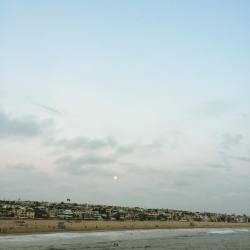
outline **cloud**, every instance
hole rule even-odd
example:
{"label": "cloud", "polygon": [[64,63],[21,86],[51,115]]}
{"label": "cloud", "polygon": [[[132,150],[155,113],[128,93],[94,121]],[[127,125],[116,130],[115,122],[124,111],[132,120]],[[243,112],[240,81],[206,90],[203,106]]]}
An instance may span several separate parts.
{"label": "cloud", "polygon": [[46,174],[35,168],[35,166],[30,164],[22,163],[17,163],[13,164],[9,164],[2,169],[1,168],[0,183],[1,197],[12,198],[16,199],[20,197],[33,197],[34,200],[36,197],[40,197],[40,195],[43,195],[48,191],[49,187],[52,183],[51,178]]}
{"label": "cloud", "polygon": [[20,117],[13,117],[10,115],[0,111],[0,137],[34,137],[39,136],[45,133],[45,132],[50,126],[51,121],[45,121],[41,122],[36,119],[35,118],[30,116]]}
{"label": "cloud", "polygon": [[163,168],[165,167],[159,166],[155,166],[149,165],[146,163],[141,163],[137,164],[129,162],[121,162],[123,163],[119,163],[119,167],[127,174],[142,176],[151,176],[149,177],[156,176],[165,176],[170,174],[171,173],[173,172],[168,169]]}
{"label": "cloud", "polygon": [[68,150],[76,150],[81,149],[96,150],[106,148],[115,148],[117,145],[117,143],[115,139],[111,137],[107,137],[99,139],[93,139],[83,136],[79,136],[74,138],[68,139],[52,140],[48,141],[49,144],[56,147],[61,148]]}
{"label": "cloud", "polygon": [[136,147],[132,145],[127,145],[125,146],[121,146],[117,147],[116,152],[117,154],[121,155],[125,155],[130,154],[134,152]]}
{"label": "cloud", "polygon": [[211,163],[207,163],[203,165],[206,167],[210,168],[214,169],[212,168],[217,169],[224,169],[228,170],[232,167],[230,166],[225,164]]}
{"label": "cloud", "polygon": [[208,116],[215,117],[219,117],[232,111],[235,105],[233,102],[223,100],[219,99],[220,100],[216,100],[205,102],[199,105],[198,112]]}
{"label": "cloud", "polygon": [[237,160],[246,162],[250,162],[250,157],[247,157],[239,156],[234,158]]}
{"label": "cloud", "polygon": [[177,170],[177,175],[181,176],[187,179],[189,178],[193,180],[195,179],[199,179],[201,178],[210,176],[214,174],[214,170],[213,169],[204,167],[204,164],[203,167],[193,167],[191,166],[187,169],[182,170],[178,171]]}
{"label": "cloud", "polygon": [[218,170],[221,170],[228,169],[225,165],[221,164],[213,163],[204,163],[202,164],[191,164],[185,169],[178,169],[174,171],[170,174],[171,178],[170,179],[170,185],[178,190],[180,190],[184,187],[197,188],[195,189],[199,190],[199,187],[216,180],[216,179],[220,179],[224,172]]}
{"label": "cloud", "polygon": [[138,152],[142,153],[162,150],[166,146],[170,146],[167,148],[172,148],[172,145],[168,145],[168,141],[164,139],[159,139],[154,141],[150,143],[144,144],[135,143],[123,144],[117,141],[115,137],[109,136],[98,138],[92,138],[85,136],[77,136],[72,138],[64,138],[60,139],[48,138],[45,142],[46,146],[50,147],[55,149],[55,153],[69,152],[74,152],[78,151],[82,152],[83,150],[92,151],[110,151],[118,156],[129,155]]}
{"label": "cloud", "polygon": [[224,164],[226,165],[230,165],[229,164],[231,160],[236,160],[244,162],[248,162],[246,163],[250,162],[250,157],[244,156],[238,156],[230,155],[224,152],[220,152],[220,154],[223,160],[224,160]]}
{"label": "cloud", "polygon": [[116,159],[110,156],[91,155],[86,155],[88,156],[74,158],[74,157],[69,156],[67,157],[63,157],[56,160],[56,163],[61,163],[66,164],[70,163],[72,165],[96,165],[108,163],[113,163],[115,160]]}
{"label": "cloud", "polygon": [[166,146],[168,142],[166,139],[159,139],[155,140],[148,144],[142,146],[142,148],[150,150],[158,150],[164,148],[164,146]]}
{"label": "cloud", "polygon": [[29,164],[19,163],[20,164],[8,165],[5,167],[9,169],[9,170],[13,170],[26,171],[30,171],[35,169],[34,165]]}
{"label": "cloud", "polygon": [[74,175],[77,174],[87,174],[96,173],[100,171],[102,175],[104,173],[102,169],[103,166],[112,164],[116,162],[116,157],[113,155],[104,156],[102,155],[85,155],[87,156],[79,157],[74,157],[70,156],[62,157],[58,158],[55,162],[59,169],[63,171]]}
{"label": "cloud", "polygon": [[222,139],[221,146],[226,149],[230,149],[235,146],[241,143],[241,142],[244,138],[243,135],[239,134],[240,133],[234,134],[230,134],[226,133],[228,134],[224,134]]}

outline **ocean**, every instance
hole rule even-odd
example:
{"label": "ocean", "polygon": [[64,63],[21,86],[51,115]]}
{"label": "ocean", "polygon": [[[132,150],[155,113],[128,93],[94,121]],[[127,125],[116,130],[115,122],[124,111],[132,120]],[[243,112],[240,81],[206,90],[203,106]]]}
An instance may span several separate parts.
{"label": "ocean", "polygon": [[0,249],[9,250],[67,250],[71,249],[75,250],[90,249],[100,250],[119,249],[134,249],[132,250],[151,249],[159,250],[168,249],[186,249],[218,250],[225,249],[239,250],[241,249],[250,250],[250,228],[242,228],[238,229],[178,229],[148,230],[118,231],[96,232],[87,232],[59,233],[27,235],[16,235],[0,236]]}

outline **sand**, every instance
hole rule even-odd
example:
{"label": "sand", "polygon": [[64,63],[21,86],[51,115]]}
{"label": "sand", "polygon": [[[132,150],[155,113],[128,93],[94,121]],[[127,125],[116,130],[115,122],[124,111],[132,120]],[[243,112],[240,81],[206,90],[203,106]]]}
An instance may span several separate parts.
{"label": "sand", "polygon": [[33,220],[0,220],[0,235],[9,234],[27,234],[51,232],[80,231],[96,231],[119,230],[146,229],[154,229],[189,228],[233,228],[250,227],[250,223],[233,223],[211,222],[193,222],[191,225],[189,222],[167,221],[87,221],[81,220],[77,221],[73,220],[40,220],[35,219]]}

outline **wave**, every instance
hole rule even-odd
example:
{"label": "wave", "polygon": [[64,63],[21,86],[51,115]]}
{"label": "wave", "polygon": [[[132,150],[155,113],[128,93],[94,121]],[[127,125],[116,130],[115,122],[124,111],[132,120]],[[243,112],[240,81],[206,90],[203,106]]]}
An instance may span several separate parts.
{"label": "wave", "polygon": [[208,232],[208,234],[230,234],[242,232],[249,232],[249,229],[223,229],[219,230],[213,230]]}

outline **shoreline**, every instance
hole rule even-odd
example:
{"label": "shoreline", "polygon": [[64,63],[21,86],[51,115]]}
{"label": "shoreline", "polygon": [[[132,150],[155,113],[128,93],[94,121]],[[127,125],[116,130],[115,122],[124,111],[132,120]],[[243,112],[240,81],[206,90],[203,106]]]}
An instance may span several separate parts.
{"label": "shoreline", "polygon": [[115,231],[138,230],[166,229],[181,229],[204,228],[250,228],[250,223],[235,223],[213,222],[194,222],[166,221],[89,221],[83,220],[79,221],[69,220],[38,220],[32,219],[30,220],[0,220],[0,236],[9,235],[17,235],[38,234],[49,233],[72,232],[98,232]]}

